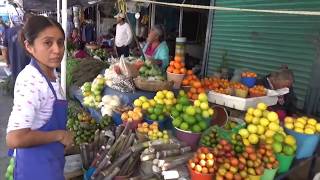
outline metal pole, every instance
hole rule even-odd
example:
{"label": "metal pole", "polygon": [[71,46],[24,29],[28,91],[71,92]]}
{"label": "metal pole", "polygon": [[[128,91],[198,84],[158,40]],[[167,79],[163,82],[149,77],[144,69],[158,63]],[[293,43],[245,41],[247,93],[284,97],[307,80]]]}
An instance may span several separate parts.
{"label": "metal pole", "polygon": [[101,17],[100,16],[99,6],[97,3],[96,8],[96,25],[97,33],[96,31],[97,36],[96,40],[97,38],[97,41],[100,35],[101,29],[100,21]]}
{"label": "metal pole", "polygon": [[155,4],[151,4],[151,27],[155,25],[155,11],[156,5]]}
{"label": "metal pole", "polygon": [[60,16],[61,18],[60,13],[60,8],[61,4],[60,6],[61,2],[60,1],[62,0],[57,0],[57,22],[61,23],[61,20]]}
{"label": "metal pole", "polygon": [[[62,62],[61,63],[61,84],[63,91],[63,92],[66,98],[66,95],[66,65],[67,53],[67,49],[65,49],[65,50]],[[62,19],[62,26],[65,32],[67,32],[67,0],[62,0],[62,13],[61,11]],[[65,48],[67,44],[67,37],[65,40]]]}
{"label": "metal pole", "polygon": [[[183,9],[181,6],[180,10],[179,23],[179,37],[182,37],[182,31],[183,17]],[[185,0],[181,3],[184,4],[185,2]]]}

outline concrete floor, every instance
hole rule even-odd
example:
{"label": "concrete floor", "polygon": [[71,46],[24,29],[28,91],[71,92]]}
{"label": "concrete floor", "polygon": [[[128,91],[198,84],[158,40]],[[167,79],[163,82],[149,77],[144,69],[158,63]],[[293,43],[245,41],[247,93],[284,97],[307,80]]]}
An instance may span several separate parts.
{"label": "concrete floor", "polygon": [[[13,102],[13,99],[0,90],[0,179],[5,179],[5,174],[9,159],[8,160],[7,153],[7,148],[5,139],[6,135],[6,129],[9,115],[10,115],[11,110]],[[5,75],[4,71],[3,70],[4,64],[2,63],[0,63],[0,82]]]}

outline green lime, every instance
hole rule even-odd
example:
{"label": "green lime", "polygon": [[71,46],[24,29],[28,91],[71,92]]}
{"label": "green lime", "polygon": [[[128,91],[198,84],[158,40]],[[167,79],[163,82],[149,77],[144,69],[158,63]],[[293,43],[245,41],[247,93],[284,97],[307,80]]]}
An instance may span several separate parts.
{"label": "green lime", "polygon": [[173,110],[171,113],[172,117],[175,118],[179,116],[179,112],[177,110]]}
{"label": "green lime", "polygon": [[157,115],[155,114],[151,114],[150,117],[150,119],[154,121],[157,120]]}
{"label": "green lime", "polygon": [[183,110],[183,106],[180,104],[176,104],[175,109],[180,112],[184,111]]}
{"label": "green lime", "polygon": [[198,124],[201,129],[202,130],[206,130],[208,128],[208,124],[206,122],[202,121],[201,120]]}
{"label": "green lime", "polygon": [[154,110],[154,114],[159,115],[164,111],[160,108],[156,107]]}
{"label": "green lime", "polygon": [[151,114],[154,112],[154,108],[148,108],[148,113]]}
{"label": "green lime", "polygon": [[178,102],[183,105],[189,105],[190,103],[187,97],[185,96],[183,96],[179,98]]}
{"label": "green lime", "polygon": [[184,119],[184,121],[188,123],[189,125],[193,125],[196,121],[196,120],[193,116],[187,115],[186,116]]}
{"label": "green lime", "polygon": [[185,122],[182,122],[180,125],[180,129],[184,130],[188,130],[189,129],[189,125]]}
{"label": "green lime", "polygon": [[178,127],[180,127],[181,122],[182,124],[182,119],[180,118],[175,118],[172,122],[173,126]]}
{"label": "green lime", "polygon": [[165,116],[161,114],[161,115],[158,116],[158,120],[161,121],[163,121],[165,118]]}
{"label": "green lime", "polygon": [[196,124],[192,126],[192,132],[198,133],[201,132],[201,127],[198,125]]}
{"label": "green lime", "polygon": [[200,107],[196,107],[195,109],[196,113],[197,113],[201,114],[202,112],[201,108]]}
{"label": "green lime", "polygon": [[203,121],[202,115],[197,113],[195,116],[196,120],[200,122]]}

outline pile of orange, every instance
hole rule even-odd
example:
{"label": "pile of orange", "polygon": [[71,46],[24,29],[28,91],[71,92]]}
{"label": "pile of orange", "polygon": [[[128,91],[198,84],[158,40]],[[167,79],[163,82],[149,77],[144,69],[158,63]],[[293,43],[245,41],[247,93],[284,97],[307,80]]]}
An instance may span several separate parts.
{"label": "pile of orange", "polygon": [[257,85],[249,89],[250,98],[251,97],[257,97],[264,96],[266,95],[266,91],[265,87],[260,85]]}
{"label": "pile of orange", "polygon": [[182,58],[178,56],[175,56],[174,60],[170,62],[169,67],[167,69],[168,72],[176,74],[185,74],[187,71],[185,67],[185,63],[183,61],[182,63]]}
{"label": "pile of orange", "polygon": [[199,80],[194,80],[196,81],[192,81],[190,90],[189,90],[187,94],[189,99],[196,100],[198,99],[198,95],[201,93],[205,93],[205,89]]}
{"label": "pile of orange", "polygon": [[241,77],[246,78],[256,78],[257,76],[257,74],[256,73],[247,71],[248,72],[243,72],[241,75]]}
{"label": "pile of orange", "polygon": [[235,89],[249,90],[248,89],[248,87],[243,84],[238,82],[233,82],[235,83],[231,83],[231,86]]}
{"label": "pile of orange", "polygon": [[192,70],[187,70],[186,76],[184,78],[182,82],[182,85],[185,86],[191,86],[191,83],[195,81],[198,81],[198,79],[196,75],[194,75]]}

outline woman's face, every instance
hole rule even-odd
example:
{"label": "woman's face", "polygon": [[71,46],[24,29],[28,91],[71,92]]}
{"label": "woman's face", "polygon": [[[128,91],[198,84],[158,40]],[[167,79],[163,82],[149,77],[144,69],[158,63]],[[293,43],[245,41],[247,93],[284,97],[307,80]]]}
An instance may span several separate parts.
{"label": "woman's face", "polygon": [[37,38],[34,41],[32,45],[27,43],[26,42],[26,47],[29,53],[42,64],[50,68],[55,68],[59,67],[63,57],[65,48],[64,45],[64,36],[62,32],[58,28],[54,26],[49,26],[51,27],[48,27],[38,34]]}
{"label": "woman's face", "polygon": [[151,43],[157,41],[159,37],[156,31],[155,31],[151,29],[149,33],[147,38],[147,42]]}

